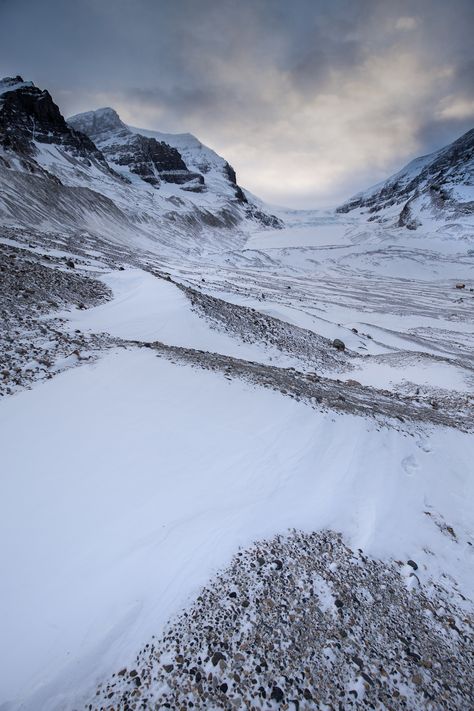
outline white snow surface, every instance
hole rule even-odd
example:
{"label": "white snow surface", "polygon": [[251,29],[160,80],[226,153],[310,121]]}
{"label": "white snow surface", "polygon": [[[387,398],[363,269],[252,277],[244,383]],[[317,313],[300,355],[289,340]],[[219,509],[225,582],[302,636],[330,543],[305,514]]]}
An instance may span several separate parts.
{"label": "white snow surface", "polygon": [[0,517],[1,546],[0,563],[4,575],[0,637],[3,650],[0,685],[3,701],[12,700],[23,709],[73,709],[101,676],[132,660],[140,644],[195,594],[217,568],[225,564],[238,547],[294,526],[309,530],[327,527],[344,532],[352,545],[377,556],[417,560],[421,575],[454,574],[464,592],[471,588],[474,558],[471,547],[451,541],[423,512],[440,513],[463,541],[472,530],[473,479],[468,475],[474,455],[473,437],[451,429],[412,435],[378,427],[362,418],[324,414],[275,393],[225,379],[222,375],[173,364],[147,351],[114,351],[95,364],[71,370],[42,385],[5,400],[0,409],[4,473]]}

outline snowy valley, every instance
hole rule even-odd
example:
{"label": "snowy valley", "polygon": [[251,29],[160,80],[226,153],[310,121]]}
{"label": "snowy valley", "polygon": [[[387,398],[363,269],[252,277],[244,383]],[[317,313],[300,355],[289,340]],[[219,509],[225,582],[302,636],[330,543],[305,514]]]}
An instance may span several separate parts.
{"label": "snowy valley", "polygon": [[393,177],[332,210],[292,210],[267,206],[241,187],[230,164],[190,134],[165,134],[126,125],[110,107],[65,119],[49,94],[16,76],[0,82],[0,306],[0,440],[2,453],[0,631],[0,711],[110,709],[466,709],[474,707],[474,518],[474,130],[433,155],[416,160]]}

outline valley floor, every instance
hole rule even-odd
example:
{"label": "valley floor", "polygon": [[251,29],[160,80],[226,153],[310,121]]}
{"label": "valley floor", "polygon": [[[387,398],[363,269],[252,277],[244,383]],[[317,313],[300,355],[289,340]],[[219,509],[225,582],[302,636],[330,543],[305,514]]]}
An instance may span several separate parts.
{"label": "valley floor", "polygon": [[[306,215],[284,230],[252,234],[243,249],[215,251],[180,261],[146,252],[134,253],[99,242],[7,230],[0,234],[0,273],[8,282],[0,297],[7,327],[0,337],[2,358],[0,420],[3,484],[0,506],[0,564],[5,578],[0,591],[0,710],[185,708],[220,709],[406,708],[465,709],[473,706],[474,495],[473,467],[474,341],[474,236],[469,230],[416,235],[336,220],[329,215]],[[335,337],[345,343],[344,351],[332,347]]]}

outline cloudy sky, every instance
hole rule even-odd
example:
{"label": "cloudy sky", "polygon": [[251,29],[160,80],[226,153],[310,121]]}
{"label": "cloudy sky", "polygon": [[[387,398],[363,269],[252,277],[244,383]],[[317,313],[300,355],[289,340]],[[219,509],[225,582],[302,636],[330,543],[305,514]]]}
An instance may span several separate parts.
{"label": "cloudy sky", "polygon": [[190,131],[227,158],[237,170],[239,182],[268,201],[295,207],[313,207],[337,204],[356,191],[382,179],[415,156],[438,148],[474,126],[474,0],[0,0],[0,76],[21,74],[43,88],[48,88],[65,115],[112,105],[127,123],[170,132]]}

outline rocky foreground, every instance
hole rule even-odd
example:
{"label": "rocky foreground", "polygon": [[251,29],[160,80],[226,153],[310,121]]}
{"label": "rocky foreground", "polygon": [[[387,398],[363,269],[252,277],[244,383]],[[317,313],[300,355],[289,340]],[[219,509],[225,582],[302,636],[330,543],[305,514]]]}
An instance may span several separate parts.
{"label": "rocky foreground", "polygon": [[146,709],[337,709],[360,708],[383,709],[466,709],[474,707],[474,620],[462,595],[449,593],[437,583],[420,583],[416,560],[383,562],[367,557],[362,550],[352,551],[338,534],[331,532],[309,533],[295,532],[256,544],[235,556],[229,567],[203,589],[192,606],[169,625],[161,637],[149,639],[130,667],[120,669],[97,688],[95,697],[83,706],[90,711]]}

